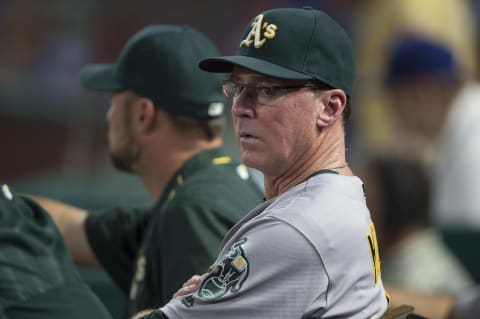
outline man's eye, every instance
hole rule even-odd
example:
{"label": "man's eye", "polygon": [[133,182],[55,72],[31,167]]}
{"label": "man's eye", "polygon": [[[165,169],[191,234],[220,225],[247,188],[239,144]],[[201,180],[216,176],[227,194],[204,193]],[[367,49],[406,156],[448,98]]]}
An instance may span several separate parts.
{"label": "man's eye", "polygon": [[266,97],[274,97],[277,92],[277,90],[273,87],[260,87],[259,90],[260,94],[261,94]]}

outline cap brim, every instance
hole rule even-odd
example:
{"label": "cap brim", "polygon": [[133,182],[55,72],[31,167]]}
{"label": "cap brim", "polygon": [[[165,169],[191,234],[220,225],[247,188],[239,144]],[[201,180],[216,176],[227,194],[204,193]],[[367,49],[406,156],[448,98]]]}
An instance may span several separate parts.
{"label": "cap brim", "polygon": [[81,70],[80,75],[80,79],[83,86],[89,89],[99,91],[110,91],[108,92],[119,91],[125,89],[124,85],[121,84],[116,77],[116,68],[114,64],[91,64],[86,66]]}
{"label": "cap brim", "polygon": [[200,61],[198,66],[205,71],[215,73],[228,73],[232,72],[234,66],[240,66],[255,72],[269,76],[278,78],[296,80],[306,80],[313,79],[313,77],[278,65],[270,62],[255,58],[246,56],[225,56],[223,57],[207,58]]}

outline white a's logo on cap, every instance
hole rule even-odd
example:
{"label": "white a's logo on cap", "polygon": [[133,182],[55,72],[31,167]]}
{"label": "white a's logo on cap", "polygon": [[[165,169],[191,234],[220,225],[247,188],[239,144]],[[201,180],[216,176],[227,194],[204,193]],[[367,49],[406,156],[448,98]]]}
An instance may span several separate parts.
{"label": "white a's logo on cap", "polygon": [[259,48],[265,43],[267,39],[272,39],[275,37],[278,27],[274,24],[269,24],[268,22],[264,22],[263,19],[264,18],[263,14],[259,14],[252,23],[251,26],[252,27],[249,33],[245,39],[240,42],[240,47],[244,46],[249,47],[253,42],[255,48]]}
{"label": "white a's logo on cap", "polygon": [[222,115],[224,107],[224,104],[220,102],[209,103],[208,114],[208,115],[213,117]]}

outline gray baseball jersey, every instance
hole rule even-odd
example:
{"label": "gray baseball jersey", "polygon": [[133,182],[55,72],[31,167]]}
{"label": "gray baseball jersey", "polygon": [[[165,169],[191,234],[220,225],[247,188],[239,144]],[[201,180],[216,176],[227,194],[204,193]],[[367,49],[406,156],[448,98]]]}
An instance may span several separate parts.
{"label": "gray baseball jersey", "polygon": [[192,295],[176,298],[159,310],[169,318],[336,318],[378,318],[385,312],[388,303],[380,275],[380,263],[374,228],[365,201],[362,182],[356,177],[333,174],[318,174],[277,197],[265,202],[253,210],[241,221],[231,229],[224,239],[219,256],[206,278]]}

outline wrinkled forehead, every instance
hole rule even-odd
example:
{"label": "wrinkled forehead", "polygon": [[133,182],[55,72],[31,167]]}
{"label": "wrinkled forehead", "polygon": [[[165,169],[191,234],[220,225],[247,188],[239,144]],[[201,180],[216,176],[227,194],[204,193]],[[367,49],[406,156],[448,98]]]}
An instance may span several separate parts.
{"label": "wrinkled forehead", "polygon": [[232,80],[251,83],[251,82],[256,83],[282,84],[293,84],[301,82],[306,82],[304,81],[292,80],[273,77],[269,76],[244,68],[240,66],[234,66],[230,78]]}

